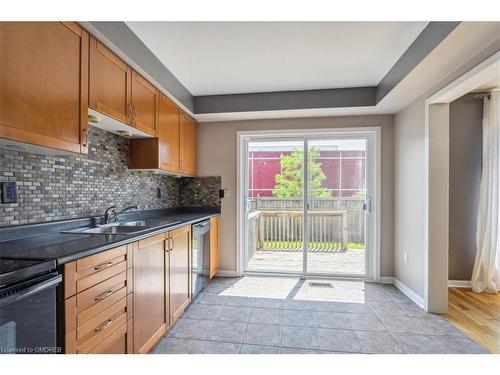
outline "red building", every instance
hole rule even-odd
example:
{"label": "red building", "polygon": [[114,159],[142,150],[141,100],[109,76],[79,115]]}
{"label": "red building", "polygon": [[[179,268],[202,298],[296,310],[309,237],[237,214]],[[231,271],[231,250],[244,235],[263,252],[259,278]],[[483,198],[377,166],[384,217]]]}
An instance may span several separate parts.
{"label": "red building", "polygon": [[[321,165],[321,169],[327,178],[321,183],[323,187],[331,191],[331,197],[349,197],[364,192],[365,186],[365,150],[319,150],[320,156],[314,160]],[[249,150],[249,197],[266,196],[272,196],[272,192],[275,185],[275,175],[281,173],[281,168],[280,159],[281,155],[289,155],[292,151],[284,149],[268,151],[261,150],[255,151]]]}

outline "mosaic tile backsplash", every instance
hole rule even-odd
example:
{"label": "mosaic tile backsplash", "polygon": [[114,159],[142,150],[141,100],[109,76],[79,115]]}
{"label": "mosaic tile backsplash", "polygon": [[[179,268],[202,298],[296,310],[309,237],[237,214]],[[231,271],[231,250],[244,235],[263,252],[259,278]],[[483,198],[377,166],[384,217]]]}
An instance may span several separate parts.
{"label": "mosaic tile backsplash", "polygon": [[180,206],[187,207],[197,207],[201,206],[216,207],[221,207],[221,198],[219,198],[219,191],[221,188],[221,177],[199,177],[193,178],[187,177],[179,179],[179,194]]}
{"label": "mosaic tile backsplash", "polygon": [[[140,210],[176,207],[180,205],[179,187],[186,178],[178,178],[156,174],[150,171],[134,171],[127,168],[129,141],[124,138],[90,126],[89,131],[89,155],[74,155],[54,156],[40,155],[0,148],[0,181],[17,181],[18,203],[10,204],[0,204],[0,226],[43,222],[101,215],[106,208],[112,205],[120,207],[135,204]],[[197,197],[191,201],[188,194],[183,193],[183,202],[189,206],[213,206],[216,197],[206,196],[209,192],[213,193],[218,180],[217,195],[220,187],[220,177],[206,179],[211,185],[210,189],[202,189],[198,183],[194,184],[202,190],[203,194],[192,194]],[[156,196],[158,187],[161,192],[160,197]],[[189,178],[192,184],[197,178]]]}

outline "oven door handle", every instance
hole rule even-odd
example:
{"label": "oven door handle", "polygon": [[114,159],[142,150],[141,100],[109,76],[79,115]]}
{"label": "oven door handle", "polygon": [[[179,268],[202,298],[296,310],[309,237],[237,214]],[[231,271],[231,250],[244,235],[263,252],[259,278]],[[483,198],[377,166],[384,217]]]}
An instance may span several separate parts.
{"label": "oven door handle", "polygon": [[42,282],[32,286],[24,290],[19,294],[17,296],[17,300],[28,297],[49,288],[55,286],[61,282],[62,282],[62,275],[57,275]]}
{"label": "oven door handle", "polygon": [[[56,275],[24,289],[19,290],[19,292],[0,300],[0,306],[12,303],[28,297],[40,292],[51,287],[58,285],[62,280],[62,275]],[[22,289],[22,284],[17,287]]]}

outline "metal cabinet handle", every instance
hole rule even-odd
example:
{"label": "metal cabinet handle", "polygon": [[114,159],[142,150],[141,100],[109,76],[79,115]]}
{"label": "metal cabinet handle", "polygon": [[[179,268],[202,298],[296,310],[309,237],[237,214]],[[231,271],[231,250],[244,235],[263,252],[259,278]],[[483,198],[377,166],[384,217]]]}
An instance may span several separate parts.
{"label": "metal cabinet handle", "polygon": [[112,290],[108,290],[110,291],[107,291],[100,295],[94,298],[96,299],[93,300],[97,301],[100,301],[108,297],[114,293]]}
{"label": "metal cabinet handle", "polygon": [[109,319],[99,326],[95,328],[95,332],[99,332],[103,330],[109,326],[113,321],[113,319]]}
{"label": "metal cabinet handle", "polygon": [[114,264],[113,263],[112,261],[109,261],[98,265],[94,267],[94,270],[101,270],[109,267]]}
{"label": "metal cabinet handle", "polygon": [[133,108],[131,104],[128,104],[128,108],[127,109],[128,111],[127,116],[130,120],[132,123],[133,117]]}
{"label": "metal cabinet handle", "polygon": [[86,128],[83,128],[82,131],[83,132],[82,143],[83,146],[86,147],[88,142],[88,133]]}
{"label": "metal cabinet handle", "polygon": [[132,108],[132,114],[133,120],[132,120],[135,124],[137,115],[137,111],[134,105]]}
{"label": "metal cabinet handle", "polygon": [[173,238],[171,237],[169,237],[165,240],[167,240],[167,247],[166,251],[169,252],[174,249],[173,248],[172,244]]}

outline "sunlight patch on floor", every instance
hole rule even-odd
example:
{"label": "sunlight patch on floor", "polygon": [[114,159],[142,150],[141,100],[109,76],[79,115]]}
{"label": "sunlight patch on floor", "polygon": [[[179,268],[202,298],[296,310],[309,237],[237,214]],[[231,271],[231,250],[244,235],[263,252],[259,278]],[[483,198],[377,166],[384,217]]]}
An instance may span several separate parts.
{"label": "sunlight patch on floor", "polygon": [[[321,301],[341,302],[352,303],[365,303],[365,283],[361,281],[331,280],[325,280],[309,279],[304,281],[301,287],[297,292],[294,299],[300,300]],[[314,286],[314,283],[330,283],[332,287],[318,286]]]}
{"label": "sunlight patch on floor", "polygon": [[291,277],[244,277],[224,290],[220,295],[227,296],[236,296],[254,298],[265,298],[286,299],[292,292],[299,281],[299,278]]}
{"label": "sunlight patch on floor", "polygon": [[[361,281],[333,280],[313,279],[302,280],[297,277],[259,277],[245,276],[227,287],[218,295],[253,298],[288,299],[293,300],[338,302],[349,303],[365,303],[365,283]],[[332,286],[324,286],[325,283]]]}

